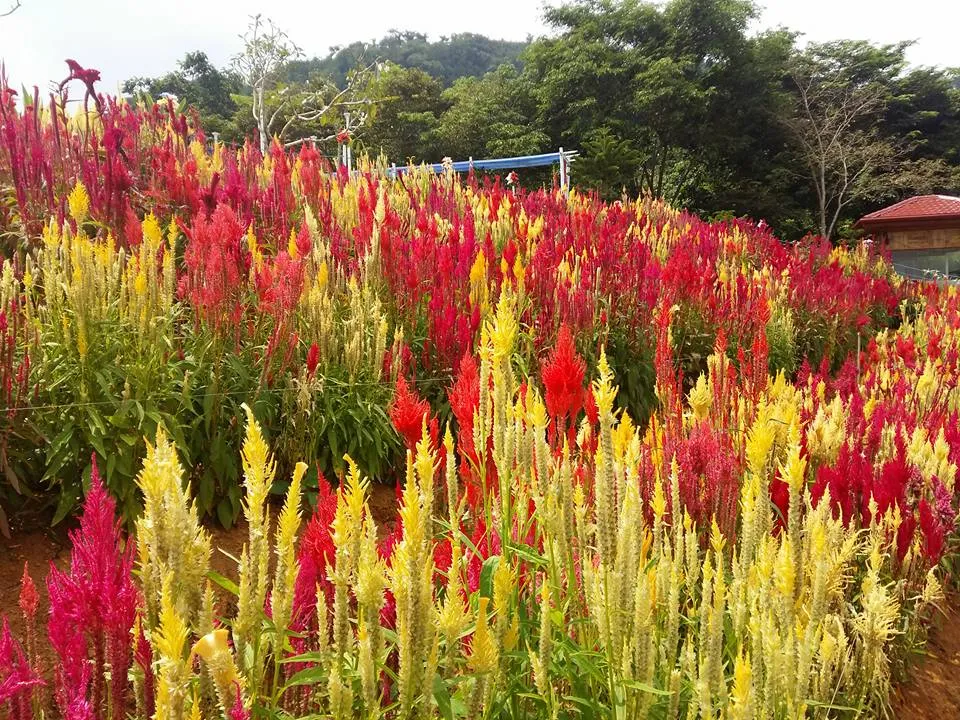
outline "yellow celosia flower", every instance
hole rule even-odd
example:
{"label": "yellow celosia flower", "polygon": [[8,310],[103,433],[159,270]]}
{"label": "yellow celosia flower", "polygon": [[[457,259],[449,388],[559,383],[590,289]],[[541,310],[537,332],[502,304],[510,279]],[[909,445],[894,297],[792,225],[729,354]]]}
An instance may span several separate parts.
{"label": "yellow celosia flower", "polygon": [[497,304],[495,319],[489,325],[488,333],[492,344],[494,358],[501,361],[507,358],[512,354],[516,337],[519,330],[519,326],[516,319],[513,299],[509,292],[504,291]]}
{"label": "yellow celosia flower", "polygon": [[495,670],[498,664],[499,653],[487,621],[487,607],[490,599],[486,597],[479,597],[478,604],[476,627],[472,639],[468,661],[468,665],[473,672],[479,675],[489,674]]}
{"label": "yellow celosia flower", "polygon": [[287,251],[291,259],[296,260],[298,256],[297,243],[297,235],[295,229],[292,227],[289,235],[288,242]]}
{"label": "yellow celosia flower", "polygon": [[593,383],[595,401],[600,414],[605,415],[612,413],[614,402],[618,389],[613,383],[613,373],[607,361],[604,349],[601,348],[600,356],[598,367],[599,378]]}
{"label": "yellow celosia flower", "polygon": [[701,420],[706,418],[712,402],[712,394],[709,385],[705,376],[701,374],[695,386],[691,391],[689,397],[689,403],[695,419]]}
{"label": "yellow celosia flower", "polygon": [[83,183],[78,180],[68,197],[68,203],[70,215],[78,225],[82,224],[87,218],[89,214],[90,204],[90,198]]}
{"label": "yellow celosia flower", "polygon": [[142,228],[143,240],[152,251],[158,249],[163,242],[162,231],[156,218],[152,212],[148,212],[141,224]]}
{"label": "yellow celosia flower", "polygon": [[158,668],[157,677],[156,720],[178,720],[182,719],[191,670],[184,657],[189,632],[185,622],[178,614],[174,605],[171,586],[171,576],[167,575],[163,580],[160,601],[161,608],[158,628],[153,638],[153,643],[156,650]]}

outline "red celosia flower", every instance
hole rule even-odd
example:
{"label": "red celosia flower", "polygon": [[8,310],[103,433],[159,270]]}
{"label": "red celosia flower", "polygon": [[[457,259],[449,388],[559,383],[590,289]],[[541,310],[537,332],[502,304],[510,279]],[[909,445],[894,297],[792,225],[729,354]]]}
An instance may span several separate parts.
{"label": "red celosia flower", "polygon": [[599,412],[593,392],[589,390],[586,395],[584,407],[588,421],[594,426],[599,420]]}
{"label": "red celosia flower", "polygon": [[328,601],[332,601],[333,589],[328,577],[328,570],[334,562],[335,548],[331,534],[331,525],[335,517],[337,504],[337,495],[328,481],[322,475],[318,479],[318,494],[316,508],[303,534],[298,553],[299,569],[295,584],[293,607],[293,626],[302,630],[315,628],[316,618],[317,586],[321,588],[327,596]]}
{"label": "red celosia flower", "polygon": [[[739,494],[740,462],[729,435],[717,432],[706,423],[699,423],[691,431],[689,436],[678,443],[675,452],[679,473],[679,489],[683,507],[688,511],[699,527],[706,527],[715,518],[721,530],[728,534],[733,532],[736,522],[737,502]],[[780,509],[786,510],[786,501]]]}
{"label": "red celosia flower", "polygon": [[455,383],[449,390],[447,394],[449,403],[460,430],[459,434],[460,444],[467,443],[472,447],[472,441],[474,414],[479,407],[480,390],[479,385],[479,371],[477,363],[472,354],[466,352],[461,360]]}
{"label": "red celosia flower", "polygon": [[415,450],[417,444],[422,436],[424,424],[430,410],[429,404],[425,399],[421,399],[415,390],[411,390],[405,378],[401,374],[397,381],[394,397],[389,406],[389,414],[394,427],[404,440],[408,449]]}
{"label": "red celosia flower", "polygon": [[919,503],[918,509],[919,513],[919,522],[923,539],[923,553],[931,565],[937,565],[943,553],[947,529],[941,522],[936,513],[924,497]]}
{"label": "red celosia flower", "polygon": [[100,80],[101,76],[98,70],[83,68],[75,60],[67,59],[66,62],[70,71],[69,76],[60,83],[59,87],[61,91],[71,80],[80,80],[85,86],[87,95],[94,99],[99,113],[102,109],[102,104],[94,87],[94,83]]}
{"label": "red celosia flower", "polygon": [[299,232],[296,237],[296,244],[298,255],[301,257],[305,257],[310,254],[312,247],[312,241],[308,226],[304,223],[303,223]]}
{"label": "red celosia flower", "polygon": [[179,280],[179,294],[190,302],[199,321],[212,325],[215,329],[233,334],[239,332],[239,324],[243,315],[246,292],[246,280],[251,259],[244,251],[243,237],[246,229],[229,206],[219,205],[211,216],[198,215],[191,227],[180,225],[189,240],[184,253],[184,269]]}
{"label": "red celosia flower", "polygon": [[28,622],[32,622],[35,617],[37,608],[39,601],[39,595],[28,569],[28,563],[25,561],[21,584],[21,589],[19,599],[19,606]]}
{"label": "red celosia flower", "polygon": [[317,343],[313,342],[308,351],[306,359],[306,366],[309,377],[313,377],[318,365],[319,357],[319,349]]}
{"label": "red celosia flower", "polygon": [[560,328],[555,346],[542,366],[541,373],[547,410],[550,416],[564,422],[575,422],[578,414],[584,405],[585,391],[583,384],[586,368],[585,361],[577,354],[572,335],[567,325],[563,324]]}
{"label": "red celosia flower", "polygon": [[907,511],[902,513],[902,518],[901,523],[897,530],[897,559],[902,562],[913,541],[917,522],[913,512]]}

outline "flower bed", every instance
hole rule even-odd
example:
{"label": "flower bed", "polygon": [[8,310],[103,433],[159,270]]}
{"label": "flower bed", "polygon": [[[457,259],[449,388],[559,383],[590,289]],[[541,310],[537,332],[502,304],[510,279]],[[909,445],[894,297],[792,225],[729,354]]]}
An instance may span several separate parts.
{"label": "flower bed", "polygon": [[[8,92],[2,99],[0,232],[12,242],[0,282],[3,399],[0,445],[8,507],[30,494],[56,504],[58,520],[82,504],[69,567],[47,575],[50,616],[38,618],[35,580],[25,571],[21,601],[26,637],[0,632],[0,710],[19,720],[47,711],[66,718],[182,717],[830,717],[880,714],[886,705],[893,671],[923,640],[955,553],[960,412],[960,293],[901,284],[881,257],[813,242],[788,247],[748,222],[707,223],[647,199],[625,205],[547,189],[511,192],[496,184],[416,173],[390,182],[372,164],[355,176],[330,171],[310,146],[294,154],[204,148],[202,134],[169,110],[104,104],[99,114],[67,119],[58,109],[17,111]],[[242,511],[250,537],[230,577],[211,571],[206,514],[229,524]],[[370,480],[399,480],[399,523],[382,539],[367,505]],[[272,496],[283,499],[275,523],[268,508]]]}

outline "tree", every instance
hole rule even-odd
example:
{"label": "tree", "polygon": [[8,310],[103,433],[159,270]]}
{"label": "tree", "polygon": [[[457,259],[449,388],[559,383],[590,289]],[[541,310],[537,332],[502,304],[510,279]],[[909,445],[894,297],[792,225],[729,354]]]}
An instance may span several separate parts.
{"label": "tree", "polygon": [[[265,152],[270,137],[275,135],[288,146],[308,141],[324,141],[336,136],[336,132],[321,135],[316,130],[332,122],[331,116],[349,113],[352,118],[352,130],[365,124],[369,109],[370,101],[357,93],[369,79],[376,67],[375,63],[353,71],[347,76],[344,88],[338,88],[330,79],[314,76],[302,85],[292,85],[284,81],[286,69],[289,63],[302,57],[302,50],[270,20],[258,14],[252,17],[247,31],[241,38],[244,44],[243,51],[233,58],[233,66],[250,88],[251,94],[250,110],[258,132],[261,152]],[[302,130],[295,139],[288,140],[288,135],[296,126]]]}
{"label": "tree", "polygon": [[433,138],[443,154],[457,159],[514,156],[542,152],[550,142],[537,121],[537,109],[533,87],[511,66],[505,65],[481,78],[462,78],[443,94],[443,98],[450,106],[442,115]]}
{"label": "tree", "polygon": [[893,91],[906,65],[904,52],[908,44],[876,46],[860,41],[837,41],[811,45],[793,59],[790,75],[795,97],[794,107],[784,120],[797,146],[816,197],[818,231],[823,237],[832,238],[844,211],[858,201],[880,201],[906,188],[923,191],[935,186],[951,174],[950,168],[941,158],[910,157],[917,147],[918,137],[905,131],[908,123],[899,122],[900,136],[884,132],[884,120],[894,98]]}
{"label": "tree", "polygon": [[290,63],[287,73],[289,82],[303,82],[314,73],[329,75],[337,85],[344,83],[347,75],[365,57],[376,57],[404,68],[421,70],[440,81],[447,88],[460,77],[480,77],[504,64],[512,65],[517,69],[521,69],[520,54],[530,43],[496,40],[472,33],[455,34],[431,42],[426,35],[416,32],[391,30],[385,37],[373,43],[355,42],[343,47],[332,47],[326,56],[300,60]]}
{"label": "tree", "polygon": [[377,111],[365,129],[363,143],[372,154],[382,154],[394,162],[405,163],[409,160],[422,161],[440,160],[442,156],[435,147],[432,137],[446,103],[441,99],[442,87],[440,82],[419,68],[405,68],[389,62],[368,88],[370,99],[376,103]]}
{"label": "tree", "polygon": [[693,189],[717,167],[725,167],[733,148],[743,155],[743,144],[730,145],[729,138],[751,137],[743,129],[754,117],[767,115],[770,94],[782,77],[767,63],[759,71],[752,66],[761,41],[747,37],[747,28],[757,9],[747,0],[672,0],[664,5],[636,0],[582,0],[547,10],[546,19],[560,34],[533,43],[525,55],[525,73],[538,98],[538,115],[553,144],[575,147],[584,143],[609,150],[611,141],[627,144],[632,151],[619,159],[618,170],[630,192],[644,192],[677,203],[689,202]]}
{"label": "tree", "polygon": [[238,108],[235,97],[241,88],[241,81],[234,72],[218,70],[209,60],[206,54],[200,51],[189,52],[179,62],[176,70],[158,78],[135,77],[126,81],[123,86],[123,92],[133,94],[145,94],[152,99],[165,95],[175,96],[179,102],[196,110],[200,118],[202,127],[207,131],[219,133],[232,140],[240,140],[243,134],[233,125],[232,118]]}
{"label": "tree", "polygon": [[622,191],[635,183],[637,169],[642,163],[643,158],[631,142],[620,137],[609,127],[603,126],[590,134],[583,144],[583,154],[576,164],[577,184],[596,189],[603,198],[612,199],[619,196]]}

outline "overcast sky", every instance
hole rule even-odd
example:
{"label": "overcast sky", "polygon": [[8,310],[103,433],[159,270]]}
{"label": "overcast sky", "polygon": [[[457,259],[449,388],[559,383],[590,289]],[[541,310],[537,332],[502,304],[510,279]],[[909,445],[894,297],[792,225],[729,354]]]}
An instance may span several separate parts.
{"label": "overcast sky", "polygon": [[[541,19],[543,0],[483,0],[474,3],[455,0],[355,0],[351,1],[255,0],[21,0],[23,6],[10,17],[0,18],[0,53],[12,86],[38,84],[42,87],[67,75],[63,60],[68,57],[102,72],[104,91],[113,91],[127,77],[157,75],[169,71],[188,50],[203,49],[217,65],[226,64],[239,47],[238,35],[244,31],[249,15],[260,11],[286,30],[308,55],[325,55],[330,46],[382,37],[389,29],[416,30],[433,37],[467,31],[505,39],[522,39],[548,31]],[[913,64],[960,66],[960,0],[914,0],[908,2],[885,0],[767,0],[758,27],[786,26],[803,33],[807,40],[821,41],[839,38],[856,38],[882,42],[910,39],[918,41],[908,56]],[[0,0],[1,12],[15,0]]]}

